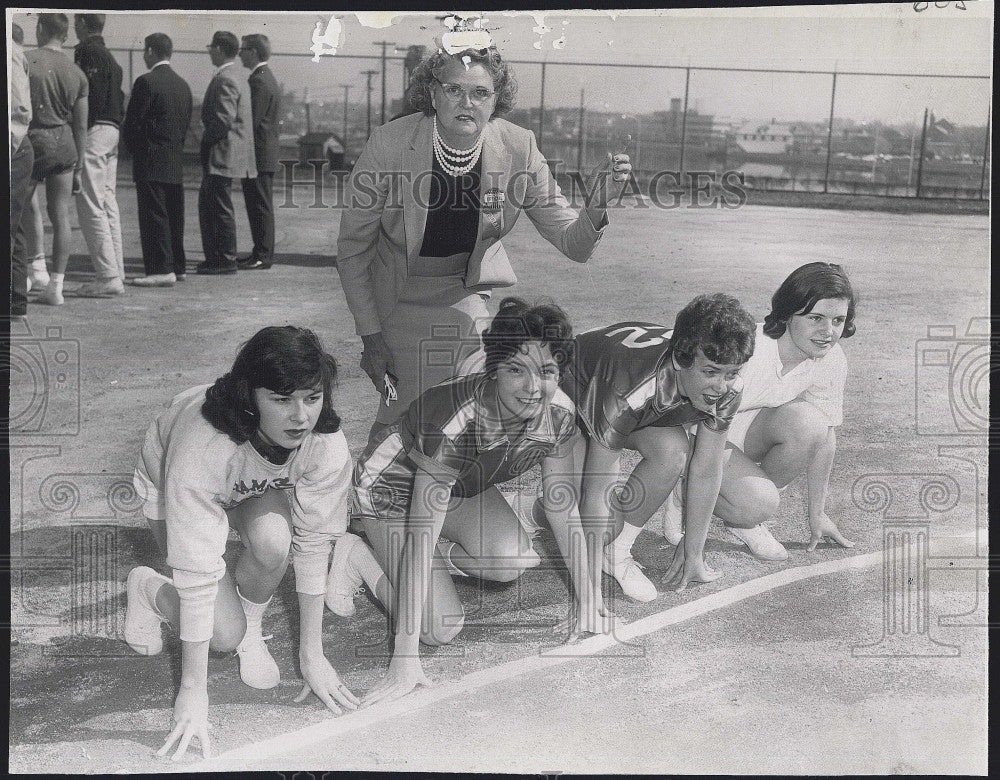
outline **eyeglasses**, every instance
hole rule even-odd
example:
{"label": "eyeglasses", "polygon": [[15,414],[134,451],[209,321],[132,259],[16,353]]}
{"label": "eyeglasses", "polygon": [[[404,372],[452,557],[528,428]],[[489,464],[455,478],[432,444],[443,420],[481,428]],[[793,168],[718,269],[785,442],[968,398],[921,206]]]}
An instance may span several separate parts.
{"label": "eyeglasses", "polygon": [[467,89],[458,84],[442,82],[435,78],[445,95],[451,102],[458,103],[465,95],[474,105],[481,105],[485,103],[495,96],[495,92],[484,87],[480,86]]}

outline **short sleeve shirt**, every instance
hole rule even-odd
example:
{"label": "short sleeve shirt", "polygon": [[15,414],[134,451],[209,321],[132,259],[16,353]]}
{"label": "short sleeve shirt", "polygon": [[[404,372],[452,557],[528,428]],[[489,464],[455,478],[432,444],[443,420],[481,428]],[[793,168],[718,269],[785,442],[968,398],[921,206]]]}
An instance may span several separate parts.
{"label": "short sleeve shirt", "polygon": [[72,118],[73,107],[80,98],[88,97],[89,89],[87,78],[79,67],[63,52],[45,48],[37,48],[26,52],[32,107],[31,129],[53,128],[69,124]]}
{"label": "short sleeve shirt", "polygon": [[579,423],[589,436],[614,452],[623,449],[628,436],[634,431],[649,427],[683,426],[694,423],[704,423],[709,429],[725,432],[740,406],[741,386],[739,379],[718,401],[712,413],[701,411],[681,394],[671,352],[671,328],[646,322],[623,322],[577,335],[575,359],[563,374],[561,386],[576,406]]}
{"label": "short sleeve shirt", "polygon": [[837,344],[822,358],[804,360],[786,372],[780,358],[777,340],[764,335],[762,323],[757,329],[754,354],[741,371],[744,386],[740,411],[764,408],[775,408],[796,399],[806,400],[826,418],[830,426],[839,426],[843,420],[843,402],[847,371],[846,357],[841,345]]}
{"label": "short sleeve shirt", "polygon": [[493,392],[493,384],[482,372],[446,381],[424,392],[398,421],[386,429],[382,436],[357,462],[354,473],[356,512],[377,518],[402,517],[408,512],[415,473],[420,468],[442,481],[454,481],[451,496],[464,497],[478,495],[493,485],[509,481],[526,472],[549,456],[564,454],[575,432],[575,413],[571,402],[561,391],[557,392],[546,408],[519,433],[509,436],[484,400],[484,393]]}

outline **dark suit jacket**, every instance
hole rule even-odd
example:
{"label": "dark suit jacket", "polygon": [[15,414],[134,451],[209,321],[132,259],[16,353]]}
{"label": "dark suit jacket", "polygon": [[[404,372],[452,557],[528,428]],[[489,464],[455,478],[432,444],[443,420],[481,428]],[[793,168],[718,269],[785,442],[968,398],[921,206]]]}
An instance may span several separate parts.
{"label": "dark suit jacket", "polygon": [[277,170],[279,154],[279,135],[280,91],[276,79],[266,63],[253,71],[248,78],[251,94],[254,143],[256,166],[259,173],[273,173]]}
{"label": "dark suit jacket", "polygon": [[209,84],[202,107],[201,117],[204,128],[201,144],[201,160],[205,173],[239,179],[257,177],[253,139],[253,128],[250,89],[237,64],[230,64],[215,75]]}
{"label": "dark suit jacket", "polygon": [[192,93],[185,80],[175,73],[168,63],[155,67],[135,80],[122,127],[122,142],[133,154],[133,179],[137,181],[154,181],[168,183],[183,183],[182,155],[185,137],[190,123],[192,111]]}

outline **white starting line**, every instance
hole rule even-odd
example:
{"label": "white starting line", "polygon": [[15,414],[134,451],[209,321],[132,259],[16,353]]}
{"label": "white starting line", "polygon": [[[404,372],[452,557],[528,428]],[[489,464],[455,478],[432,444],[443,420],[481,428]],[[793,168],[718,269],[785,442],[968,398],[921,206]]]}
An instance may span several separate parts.
{"label": "white starting line", "polygon": [[881,563],[884,554],[880,551],[787,569],[736,585],[621,626],[615,636],[595,635],[572,645],[562,645],[496,666],[471,673],[457,681],[415,691],[395,701],[378,704],[252,744],[242,746],[194,764],[183,762],[176,770],[189,772],[247,770],[252,762],[279,757],[291,750],[298,752],[312,744],[329,741],[343,734],[377,724],[400,715],[408,714],[436,703],[532,672],[556,666],[575,658],[592,656],[618,644],[650,634],[664,628],[726,607],[769,591],[814,577],[870,567]]}

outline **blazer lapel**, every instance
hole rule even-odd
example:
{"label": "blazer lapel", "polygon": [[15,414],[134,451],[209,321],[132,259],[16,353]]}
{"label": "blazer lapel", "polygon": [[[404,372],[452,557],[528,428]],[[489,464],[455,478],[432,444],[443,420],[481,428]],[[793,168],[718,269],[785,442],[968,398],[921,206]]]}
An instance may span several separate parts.
{"label": "blazer lapel", "polygon": [[[511,171],[512,159],[510,153],[502,142],[494,123],[490,122],[486,126],[481,159],[480,210],[476,244],[470,256],[468,267],[477,271],[470,275],[478,279],[478,271],[483,255],[488,247],[500,239],[501,235],[513,224],[514,212],[512,193],[507,191],[507,186],[511,179]],[[482,204],[484,197],[491,189],[504,194],[504,202],[499,214],[489,215]]]}
{"label": "blazer lapel", "polygon": [[409,148],[405,151],[403,163],[405,177],[401,183],[405,235],[408,259],[413,259],[419,254],[427,219],[427,206],[430,196],[432,160],[432,142],[433,120],[425,115],[421,118],[412,137]]}

